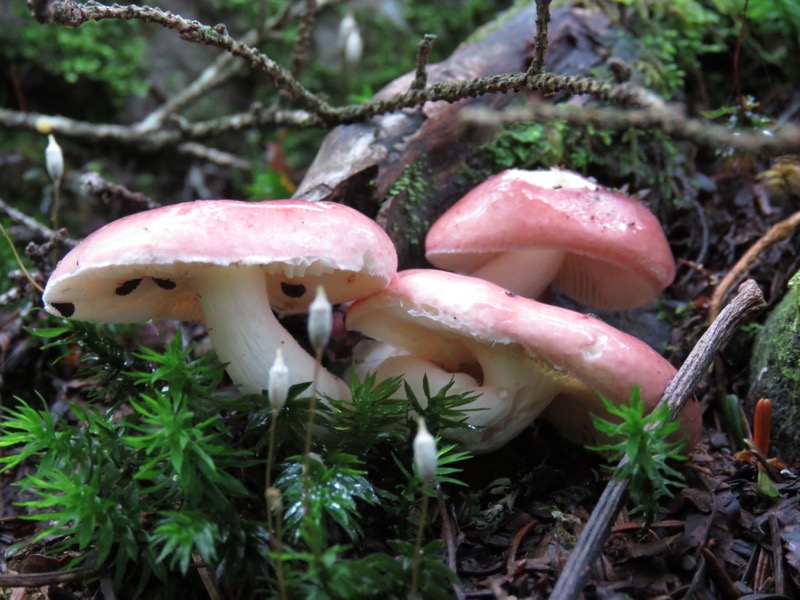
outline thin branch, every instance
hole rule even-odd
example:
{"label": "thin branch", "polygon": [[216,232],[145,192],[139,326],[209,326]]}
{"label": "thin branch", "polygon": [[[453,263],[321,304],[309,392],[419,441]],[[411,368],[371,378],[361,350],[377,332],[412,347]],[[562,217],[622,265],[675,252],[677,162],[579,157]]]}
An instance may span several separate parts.
{"label": "thin branch", "polygon": [[264,54],[229,35],[225,26],[221,24],[209,26],[151,6],[115,5],[108,6],[92,1],[81,4],[68,0],[52,5],[50,15],[50,22],[66,26],[77,27],[87,22],[106,19],[135,20],[157,24],[177,32],[180,38],[186,41],[220,48],[237,57],[244,59],[253,68],[266,74],[276,87],[308,109],[322,115],[328,114],[333,110],[328,104],[307,90],[282,66]]}
{"label": "thin branch", "polygon": [[743,4],[739,31],[737,37],[733,60],[733,76],[736,92],[736,100],[739,104],[742,111],[746,110],[746,102],[743,95],[742,88],[740,66],[740,58],[742,46],[742,42],[744,38],[745,27],[747,20],[747,13],[749,4],[749,0],[745,0]]}
{"label": "thin branch", "polygon": [[[724,345],[738,328],[766,306],[762,293],[753,280],[747,280],[741,286],[738,294],[725,308],[697,343],[665,390],[658,406],[666,404],[670,412],[670,419],[674,419],[691,396],[695,387],[706,373],[715,355]],[[623,504],[629,481],[614,477],[610,480],[585,526],[577,545],[573,550],[551,595],[549,600],[571,600],[579,596],[588,574],[588,568],[599,556],[612,524]],[[621,467],[628,459],[627,455],[620,462]]]}
{"label": "thin branch", "polygon": [[23,574],[7,573],[0,574],[0,587],[39,587],[86,580],[97,576],[99,570],[96,565],[85,565],[65,571]]}
{"label": "thin branch", "polygon": [[[586,77],[523,73],[505,74],[436,83],[423,89],[414,88],[389,98],[381,98],[357,105],[333,107],[301,85],[288,71],[248,44],[230,37],[224,26],[207,26],[149,6],[107,6],[92,1],[82,4],[67,0],[50,6],[49,21],[74,27],[88,21],[112,18],[151,22],[176,31],[183,40],[222,48],[232,56],[241,58],[255,70],[266,73],[281,92],[301,105],[302,110],[283,110],[254,104],[249,111],[203,122],[190,123],[176,115],[165,121],[166,116],[174,112],[173,106],[165,106],[138,125],[91,124],[53,116],[32,115],[0,109],[0,125],[34,129],[41,119],[47,119],[52,130],[60,134],[134,144],[149,150],[178,145],[182,142],[253,126],[286,125],[298,127],[330,126],[363,121],[374,116],[420,106],[428,102],[442,101],[451,103],[469,97],[526,90],[546,94],[584,94],[624,107],[635,107],[624,111],[613,108],[589,109],[572,106],[555,106],[545,102],[498,113],[464,111],[464,117],[474,122],[497,125],[511,121],[543,119],[564,119],[575,124],[586,123],[616,129],[632,127],[650,128],[657,127],[671,135],[711,147],[724,145],[745,150],[772,153],[800,150],[800,126],[788,125],[772,132],[736,131],[687,116],[681,112],[665,105],[661,98],[645,88],[629,83],[618,84]],[[197,88],[202,89],[210,84],[203,77],[197,81]],[[539,41],[539,52],[544,52],[547,42]],[[539,32],[545,34],[547,26],[539,24]],[[162,125],[153,131],[150,127],[160,121]],[[195,92],[190,90],[185,92],[189,98]]]}
{"label": "thin branch", "polygon": [[178,145],[178,151],[184,154],[192,156],[220,166],[236,169],[244,171],[249,171],[252,167],[247,161],[237,156],[227,152],[193,142],[186,142]]}
{"label": "thin branch", "polygon": [[427,67],[429,54],[437,36],[430,34],[426,34],[418,45],[415,77],[411,85],[411,90],[417,91],[424,90],[427,84]]}
{"label": "thin branch", "polygon": [[[141,131],[150,131],[158,129],[163,126],[167,119],[206,94],[211,90],[220,86],[243,69],[244,65],[240,62],[236,62],[234,57],[229,54],[221,54],[217,59],[204,69],[196,79],[177,93],[168,98],[166,102],[142,119],[136,127]],[[256,33],[251,30],[243,39],[244,43],[252,44],[257,43],[258,37]]]}
{"label": "thin branch", "polygon": [[119,184],[112,183],[102,178],[98,172],[85,172],[81,177],[81,186],[83,191],[89,195],[94,196],[104,203],[116,199],[120,200],[139,209],[152,209],[161,205],[142,193],[134,192]]}
{"label": "thin branch", "polygon": [[713,322],[719,313],[721,306],[730,290],[741,277],[747,272],[763,251],[769,247],[792,236],[800,226],[800,212],[796,212],[789,217],[775,224],[760,237],[734,265],[716,287],[712,295],[708,312],[708,322]]}
{"label": "thin branch", "polygon": [[544,121],[563,120],[576,125],[591,125],[607,129],[621,130],[630,128],[657,129],[675,138],[687,140],[703,147],[717,148],[725,146],[749,152],[761,152],[771,154],[785,153],[800,150],[800,124],[786,123],[772,130],[752,131],[732,129],[726,126],[688,117],[680,108],[674,105],[655,106],[639,109],[621,109],[613,107],[589,108],[563,104],[539,103],[497,111],[483,108],[466,108],[459,113],[463,124],[485,127],[499,127],[506,124],[523,121]]}
{"label": "thin branch", "polygon": [[544,71],[548,42],[548,28],[550,20],[550,6],[551,0],[536,0],[537,13],[536,24],[536,32],[535,43],[532,62],[528,70],[528,76],[541,75]]}
{"label": "thin branch", "polygon": [[[211,90],[218,87],[243,70],[245,65],[231,54],[226,53],[221,55],[201,72],[194,81],[167,99],[163,104],[148,115],[137,125],[138,129],[144,131],[158,129],[173,115],[203,96]],[[242,37],[242,42],[250,46],[256,46],[283,25],[289,15],[292,4],[287,4],[281,11],[270,19],[262,18],[259,27],[248,32]],[[317,5],[318,9],[332,3],[330,0],[318,0]],[[262,7],[267,4],[263,1]]]}
{"label": "thin branch", "polygon": [[77,244],[76,240],[64,236],[65,230],[56,231],[46,226],[6,203],[4,200],[0,199],[0,213],[9,217],[12,221],[21,225],[38,237],[50,241],[57,241],[69,247],[73,247]]}
{"label": "thin branch", "polygon": [[321,126],[322,122],[309,112],[301,110],[283,110],[266,108],[256,102],[248,112],[239,113],[205,121],[189,123],[176,115],[161,127],[154,130],[144,130],[138,125],[94,124],[57,115],[44,115],[36,113],[26,113],[0,108],[0,126],[38,131],[44,122],[49,130],[67,137],[100,141],[108,141],[130,146],[136,146],[146,150],[156,150],[167,147],[173,147],[187,140],[197,139],[270,124],[303,127]]}
{"label": "thin branch", "polygon": [[418,106],[428,102],[442,101],[452,103],[463,99],[498,93],[517,93],[524,90],[539,92],[545,95],[561,93],[577,95],[589,95],[599,100],[610,102],[621,106],[646,107],[661,107],[664,103],[657,95],[642,87],[630,83],[618,84],[587,77],[545,73],[530,77],[526,72],[485,76],[471,79],[437,82],[422,92],[414,91],[383,99],[372,100],[362,104],[332,109],[332,115],[320,115],[326,122],[330,119],[337,123],[350,123],[381,114]]}
{"label": "thin branch", "polygon": [[358,105],[335,108],[305,88],[283,67],[264,54],[229,35],[224,25],[207,26],[195,20],[185,19],[173,13],[149,6],[117,5],[108,6],[92,1],[82,4],[67,0],[52,6],[50,21],[62,25],[76,27],[88,22],[106,19],[135,20],[157,24],[176,31],[182,40],[217,47],[245,60],[253,69],[265,73],[282,92],[297,101],[307,110],[318,116],[325,124],[337,124],[363,120],[377,114],[418,106],[427,101],[441,101],[454,102],[463,98],[492,93],[503,93],[525,89],[547,93],[565,92],[573,94],[587,94],[622,105],[650,106],[661,101],[652,92],[631,84],[619,85],[587,77],[567,76],[543,73],[532,77],[527,73],[505,74],[454,82],[444,82],[433,85],[426,94],[412,93],[401,94],[393,98],[377,100]]}
{"label": "thin branch", "polygon": [[313,29],[319,9],[318,4],[316,0],[305,0],[299,20],[299,24],[297,36],[292,52],[290,60],[290,72],[295,77],[299,76],[308,60],[312,37]]}

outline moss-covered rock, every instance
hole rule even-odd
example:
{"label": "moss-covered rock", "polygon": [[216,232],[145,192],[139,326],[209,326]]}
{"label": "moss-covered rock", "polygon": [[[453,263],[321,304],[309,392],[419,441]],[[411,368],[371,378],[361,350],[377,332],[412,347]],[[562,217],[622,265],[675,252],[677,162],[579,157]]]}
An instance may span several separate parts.
{"label": "moss-covered rock", "polygon": [[749,397],[753,404],[760,397],[770,398],[773,406],[772,449],[771,454],[776,454],[784,460],[793,463],[800,463],[800,282],[796,274],[785,296],[773,310],[756,338],[750,364],[750,375],[751,387]]}

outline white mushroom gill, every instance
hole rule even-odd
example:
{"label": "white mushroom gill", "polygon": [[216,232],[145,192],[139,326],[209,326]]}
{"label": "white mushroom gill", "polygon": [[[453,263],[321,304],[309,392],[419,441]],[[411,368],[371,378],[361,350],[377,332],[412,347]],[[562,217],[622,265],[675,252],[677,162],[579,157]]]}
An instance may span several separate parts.
{"label": "white mushroom gill", "polygon": [[[227,364],[226,371],[244,393],[259,393],[268,386],[268,372],[276,357],[276,350],[280,348],[289,371],[289,385],[311,381],[314,371],[314,360],[285,329],[274,315],[269,300],[264,272],[260,267],[229,267],[209,267],[192,282],[202,308],[206,325],[213,345],[221,361]],[[319,369],[317,389],[320,393],[341,399],[350,398],[350,393],[344,382],[324,369]]]}

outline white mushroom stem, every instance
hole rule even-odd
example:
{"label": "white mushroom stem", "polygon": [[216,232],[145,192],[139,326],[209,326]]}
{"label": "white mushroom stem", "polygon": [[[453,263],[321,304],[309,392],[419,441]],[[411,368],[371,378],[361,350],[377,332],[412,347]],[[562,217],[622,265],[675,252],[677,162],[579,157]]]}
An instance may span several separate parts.
{"label": "white mushroom stem", "polygon": [[475,451],[495,448],[514,438],[540,414],[560,392],[574,383],[571,378],[561,376],[532,358],[521,347],[499,344],[492,346],[475,343],[470,345],[476,362],[466,369],[481,373],[482,381],[465,372],[452,372],[426,359],[398,350],[393,354],[384,347],[381,351],[374,347],[369,351],[370,357],[375,358],[381,353],[390,355],[375,369],[378,381],[401,374],[422,405],[427,405],[422,385],[423,377],[427,376],[430,392],[435,394],[452,380],[453,384],[448,393],[455,394],[467,392],[479,394],[478,398],[466,407],[469,411],[469,424],[480,427],[480,431],[454,431],[449,433]]}
{"label": "white mushroom stem", "polygon": [[561,267],[565,254],[563,250],[547,249],[539,250],[521,250],[504,252],[471,273],[471,276],[493,282],[519,295],[531,298],[538,298],[555,278]]}
{"label": "white mushroom stem", "polygon": [[[268,387],[270,366],[275,362],[277,348],[281,348],[289,372],[289,385],[312,381],[315,361],[282,326],[274,315],[270,306],[264,272],[260,267],[229,267],[209,267],[193,281],[212,343],[221,361],[226,364],[226,371],[243,393],[259,393]],[[317,391],[335,398],[350,398],[350,392],[344,382],[321,367],[317,375]]]}

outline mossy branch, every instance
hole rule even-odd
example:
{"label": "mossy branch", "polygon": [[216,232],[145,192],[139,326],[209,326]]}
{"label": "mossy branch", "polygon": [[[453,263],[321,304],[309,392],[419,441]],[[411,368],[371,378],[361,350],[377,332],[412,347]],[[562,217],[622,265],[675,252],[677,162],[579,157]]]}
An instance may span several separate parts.
{"label": "mossy branch", "polygon": [[184,142],[227,132],[268,125],[283,125],[297,127],[326,127],[364,121],[375,116],[417,107],[429,102],[454,102],[483,95],[534,91],[546,96],[557,94],[587,95],[625,109],[591,109],[555,106],[543,102],[505,113],[487,113],[469,118],[498,123],[512,120],[562,118],[574,123],[590,123],[609,129],[632,127],[657,127],[671,135],[706,146],[726,145],[744,150],[776,153],[800,150],[800,127],[787,124],[770,136],[733,130],[699,119],[693,119],[666,105],[658,95],[638,85],[543,72],[550,3],[543,0],[537,3],[537,35],[533,61],[528,71],[433,83],[425,87],[428,43],[424,38],[419,50],[416,77],[407,92],[358,104],[336,107],[302,85],[290,71],[251,45],[253,39],[246,36],[241,40],[231,37],[223,24],[207,25],[152,6],[106,5],[92,1],[81,3],[66,0],[62,2],[32,2],[34,13],[39,22],[77,27],[87,22],[107,19],[140,20],[176,31],[181,39],[226,50],[227,56],[239,58],[249,67],[268,76],[282,96],[296,103],[300,108],[288,109],[253,104],[248,111],[202,122],[188,122],[175,114],[176,110],[207,89],[214,73],[229,74],[231,62],[220,58],[177,102],[156,111],[149,117],[134,125],[92,124],[80,121],[0,109],[0,125],[32,129],[43,119],[47,119],[53,131],[75,137],[111,140],[152,149],[174,146],[180,149]]}

